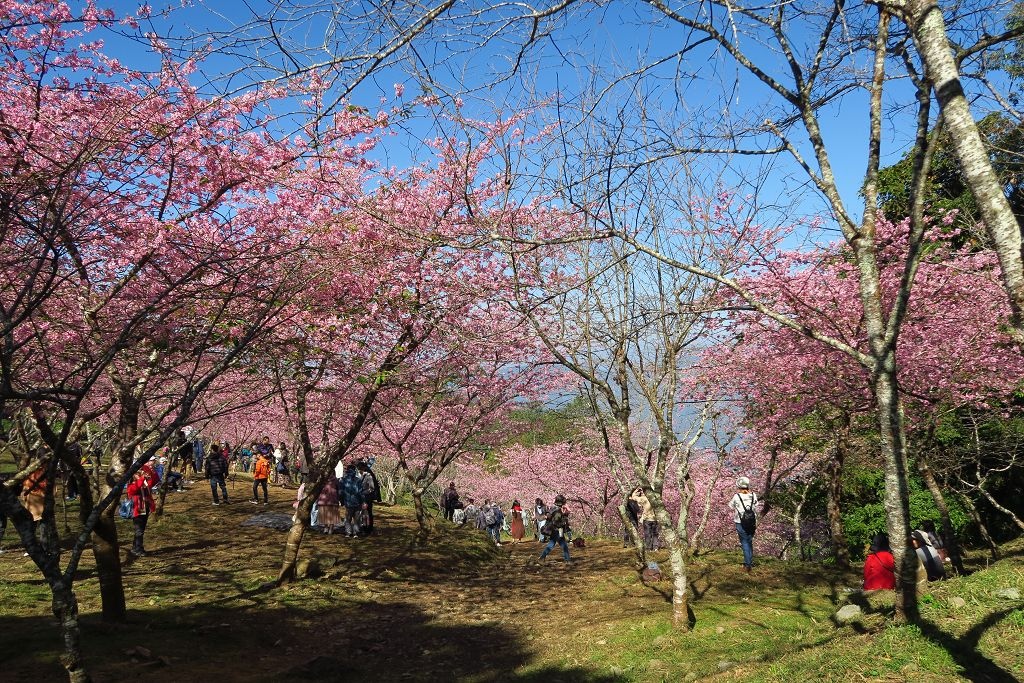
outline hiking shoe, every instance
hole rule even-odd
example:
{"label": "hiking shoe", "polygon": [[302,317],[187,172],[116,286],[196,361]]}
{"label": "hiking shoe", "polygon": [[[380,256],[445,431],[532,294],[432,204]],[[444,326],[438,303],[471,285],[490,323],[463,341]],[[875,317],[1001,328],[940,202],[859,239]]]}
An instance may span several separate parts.
{"label": "hiking shoe", "polygon": [[259,504],[259,501],[257,500],[250,500],[249,502],[252,504]]}
{"label": "hiking shoe", "polygon": [[221,502],[215,501],[211,504],[215,506],[219,506]]}

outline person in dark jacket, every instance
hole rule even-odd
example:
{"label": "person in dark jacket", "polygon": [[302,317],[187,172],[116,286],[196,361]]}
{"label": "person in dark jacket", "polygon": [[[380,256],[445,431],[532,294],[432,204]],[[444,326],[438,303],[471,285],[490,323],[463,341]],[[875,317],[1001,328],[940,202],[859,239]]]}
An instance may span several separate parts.
{"label": "person in dark jacket", "polygon": [[568,513],[565,507],[566,499],[562,494],[555,497],[555,504],[548,514],[543,533],[548,536],[549,540],[541,554],[539,559],[544,561],[557,543],[562,547],[564,561],[569,564],[571,560],[566,536],[569,528]]}
{"label": "person in dark jacket", "polygon": [[459,496],[454,482],[450,482],[449,487],[447,488],[442,496],[442,506],[444,514],[444,518],[449,521],[452,521],[456,503],[458,502]]}
{"label": "person in dark jacket", "polygon": [[341,498],[346,514],[343,527],[343,535],[350,537],[356,537],[360,532],[360,517],[363,510],[363,495],[361,478],[356,467],[349,465],[345,469],[341,483]]}
{"label": "person in dark jacket", "polygon": [[362,525],[361,534],[368,536],[372,534],[374,527],[373,506],[378,497],[379,489],[379,485],[368,464],[364,461],[360,461],[357,466],[359,471],[363,502],[363,507],[365,511],[365,524]]}
{"label": "person in dark jacket", "polygon": [[205,472],[210,484],[213,500],[213,505],[220,505],[220,500],[218,496],[218,486],[222,492],[224,505],[229,503],[227,490],[226,489],[225,478],[228,472],[228,463],[224,453],[221,450],[219,446],[213,445],[210,450],[205,462]]}

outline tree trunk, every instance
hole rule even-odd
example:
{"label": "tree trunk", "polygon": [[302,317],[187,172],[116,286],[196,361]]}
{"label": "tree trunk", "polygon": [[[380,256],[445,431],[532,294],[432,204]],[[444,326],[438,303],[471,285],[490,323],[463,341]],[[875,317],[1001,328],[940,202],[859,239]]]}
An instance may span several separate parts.
{"label": "tree trunk", "polygon": [[916,594],[918,561],[916,553],[908,546],[910,532],[909,523],[909,494],[905,440],[896,379],[894,358],[889,354],[876,377],[874,384],[875,401],[879,412],[881,451],[884,461],[884,473],[885,487],[883,499],[887,517],[887,528],[897,569],[895,620],[916,623],[919,619]]}
{"label": "tree trunk", "polygon": [[993,560],[999,560],[1000,554],[998,546],[991,537],[973,501],[966,494],[960,494],[960,499],[972,520],[974,524],[978,527],[979,533],[989,549]]}
{"label": "tree trunk", "polygon": [[426,542],[430,532],[430,520],[423,500],[424,488],[414,484],[412,488],[411,493],[413,499],[417,522],[419,527],[416,536],[417,543],[422,544]]}
{"label": "tree trunk", "polygon": [[624,528],[624,533],[628,533],[633,542],[633,548],[635,553],[638,568],[642,571],[646,566],[646,550],[638,526],[634,525],[628,516],[625,504],[620,504],[617,509]]}
{"label": "tree trunk", "polygon": [[1021,229],[992,166],[987,150],[978,130],[960,81],[958,68],[953,56],[941,10],[933,0],[898,0],[890,4],[901,12],[914,40],[941,109],[944,123],[959,161],[962,174],[972,192],[999,259],[1004,282],[1012,312],[1012,323],[1018,344],[1024,343],[1024,260],[1022,256]]}
{"label": "tree trunk", "polygon": [[835,554],[836,565],[843,569],[850,569],[850,554],[845,532],[841,509],[842,479],[845,456],[845,449],[841,441],[841,437],[837,435],[833,444],[831,456],[826,463],[826,506],[828,523]]}
{"label": "tree trunk", "polygon": [[101,513],[91,536],[97,575],[99,579],[103,621],[109,623],[123,622],[126,617],[126,603],[123,585],[122,567],[119,552],[119,545],[115,523],[115,516],[117,505],[116,499]]}
{"label": "tree trunk", "polygon": [[922,452],[917,459],[918,469],[940,513],[943,534],[947,553],[952,565],[958,574],[965,574],[960,546],[950,518],[948,506],[944,496],[931,468],[926,456]]}
{"label": "tree trunk", "polygon": [[[304,535],[310,523],[311,510],[319,491],[314,495],[312,491],[307,489],[297,508],[294,521],[287,534],[283,560],[276,583],[280,586],[295,580],[295,574],[298,557]],[[313,486],[313,489],[318,489],[322,486]]]}
{"label": "tree trunk", "polygon": [[658,516],[662,524],[662,533],[669,551],[669,562],[672,574],[672,604],[673,628],[683,632],[688,632],[691,627],[690,609],[688,603],[687,569],[684,544],[668,520],[668,514]]}
{"label": "tree trunk", "polygon": [[60,625],[62,637],[63,651],[60,659],[68,675],[70,683],[89,683],[91,679],[84,665],[81,649],[77,599],[69,583],[61,579],[49,582],[52,596],[52,610]]}

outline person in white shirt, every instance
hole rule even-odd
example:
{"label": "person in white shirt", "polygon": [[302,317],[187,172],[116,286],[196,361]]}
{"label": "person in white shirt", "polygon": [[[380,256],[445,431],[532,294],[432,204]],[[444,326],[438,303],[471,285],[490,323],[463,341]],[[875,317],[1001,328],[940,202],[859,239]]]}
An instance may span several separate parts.
{"label": "person in white shirt", "polygon": [[[737,479],[737,492],[730,501],[728,506],[732,511],[737,532],[743,553],[743,560],[744,570],[749,573],[752,569],[753,555],[753,538],[756,527],[756,506],[758,501],[755,493],[751,492],[749,478],[742,476]],[[749,510],[752,516],[748,515],[748,521],[744,524],[744,514]]]}

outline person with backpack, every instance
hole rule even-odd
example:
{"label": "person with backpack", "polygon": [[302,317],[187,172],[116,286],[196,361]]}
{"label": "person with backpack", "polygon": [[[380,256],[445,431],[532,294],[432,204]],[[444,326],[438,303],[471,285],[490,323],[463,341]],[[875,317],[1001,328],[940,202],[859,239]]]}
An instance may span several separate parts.
{"label": "person with backpack", "polygon": [[363,507],[363,496],[361,479],[355,467],[349,466],[345,468],[341,483],[341,498],[346,511],[346,515],[342,531],[346,537],[356,537],[360,532],[360,518]]}
{"label": "person with backpack", "polygon": [[479,515],[479,508],[476,506],[474,498],[470,497],[468,500],[468,504],[462,509],[462,519],[460,526],[468,523],[474,526]]}
{"label": "person with backpack", "polygon": [[942,562],[934,548],[929,544],[925,533],[919,530],[912,531],[910,539],[911,544],[926,572],[928,582],[939,580],[945,578],[945,573]]}
{"label": "person with backpack", "polygon": [[568,544],[566,539],[569,528],[568,511],[566,507],[566,498],[560,494],[555,497],[555,504],[547,514],[547,518],[541,530],[542,535],[549,539],[539,558],[541,561],[545,560],[556,544],[561,546],[564,560],[567,564],[571,564],[571,559]]}
{"label": "person with backpack", "polygon": [[497,502],[492,502],[489,506],[484,508],[482,513],[486,526],[486,531],[497,546],[501,547],[501,530],[504,519],[504,515],[500,507]]}
{"label": "person with backpack", "polygon": [[210,453],[206,459],[204,471],[209,481],[213,499],[213,505],[220,505],[217,488],[219,487],[223,494],[223,500],[224,504],[229,504],[228,496],[225,482],[225,478],[228,472],[228,463],[225,455],[219,447],[211,446]]}
{"label": "person with backpack", "polygon": [[756,531],[757,518],[756,514],[757,496],[750,489],[750,480],[745,476],[740,476],[737,481],[737,492],[732,498],[728,506],[733,513],[735,525],[743,553],[743,562],[744,570],[748,573],[752,571],[753,553],[753,538]]}

